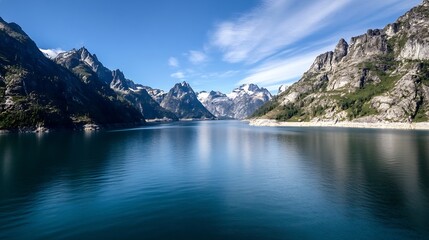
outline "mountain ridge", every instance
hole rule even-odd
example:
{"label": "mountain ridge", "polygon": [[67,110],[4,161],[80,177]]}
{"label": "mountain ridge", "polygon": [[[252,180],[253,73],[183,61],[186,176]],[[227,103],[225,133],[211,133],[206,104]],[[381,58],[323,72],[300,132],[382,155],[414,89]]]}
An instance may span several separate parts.
{"label": "mountain ridge", "polygon": [[196,94],[188,83],[184,81],[185,82],[175,84],[173,88],[167,93],[163,99],[160,105],[164,108],[174,113],[181,119],[215,119],[214,115],[208,111],[198,99]]}
{"label": "mountain ridge", "polygon": [[217,118],[222,119],[244,119],[252,114],[260,107],[266,102],[270,100],[272,97],[271,93],[265,88],[261,88],[254,84],[244,84],[234,89],[230,94],[224,94],[218,91],[212,91],[208,92],[204,91],[198,93],[198,98],[208,110],[214,114]]}
{"label": "mountain ridge", "polygon": [[126,78],[123,72],[118,69],[114,70],[111,70],[105,67],[98,59],[95,54],[91,54],[86,48],[83,47],[77,50],[75,49],[61,53],[53,60],[68,69],[77,75],[85,81],[91,78],[103,83],[110,87],[116,94],[133,106],[147,119],[160,119],[175,121],[179,119],[171,112],[163,108],[155,101],[152,98],[142,86]]}
{"label": "mountain ridge", "polygon": [[84,82],[69,71],[45,57],[28,35],[16,23],[8,23],[0,18],[0,129],[7,129],[21,131],[38,129],[65,128],[81,129],[88,125],[100,125],[109,126],[144,124],[144,117],[128,104],[116,98],[115,94],[104,85],[90,80]]}
{"label": "mountain ridge", "polygon": [[280,121],[308,121],[312,122],[327,121],[382,122],[397,122],[428,121],[429,117],[429,50],[429,2],[425,0],[423,3],[413,8],[395,21],[382,29],[370,29],[364,34],[351,38],[350,43],[341,38],[334,51],[327,52],[318,56],[308,71],[303,74],[302,78],[256,112],[252,117],[274,119]]}

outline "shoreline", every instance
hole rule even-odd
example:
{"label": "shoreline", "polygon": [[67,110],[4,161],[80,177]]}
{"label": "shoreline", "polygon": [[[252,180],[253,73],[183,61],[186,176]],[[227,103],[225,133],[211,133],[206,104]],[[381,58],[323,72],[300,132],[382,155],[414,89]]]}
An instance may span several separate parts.
{"label": "shoreline", "polygon": [[247,120],[250,126],[255,126],[264,127],[262,126],[271,127],[327,127],[350,128],[378,129],[387,129],[410,130],[429,130],[429,122],[415,123],[390,123],[386,122],[374,123],[352,122],[317,122],[280,122],[275,120],[265,119],[253,119],[251,120]]}

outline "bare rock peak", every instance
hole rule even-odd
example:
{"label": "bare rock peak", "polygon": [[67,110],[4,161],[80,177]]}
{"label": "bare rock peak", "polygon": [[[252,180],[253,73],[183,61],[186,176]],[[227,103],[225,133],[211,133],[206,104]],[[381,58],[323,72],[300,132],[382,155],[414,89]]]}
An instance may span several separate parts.
{"label": "bare rock peak", "polygon": [[342,60],[348,53],[348,48],[349,46],[347,42],[342,38],[341,38],[336,47],[334,53],[334,57],[336,62],[338,62]]}

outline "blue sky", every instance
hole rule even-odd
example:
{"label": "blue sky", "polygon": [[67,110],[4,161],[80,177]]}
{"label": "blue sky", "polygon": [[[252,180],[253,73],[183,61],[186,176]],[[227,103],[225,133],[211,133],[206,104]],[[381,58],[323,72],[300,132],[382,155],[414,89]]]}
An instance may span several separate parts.
{"label": "blue sky", "polygon": [[345,38],[348,42],[351,37],[365,33],[369,28],[381,28],[394,21],[412,7],[419,4],[422,0],[179,0],[146,0],[142,1],[118,0],[0,0],[0,17],[9,22],[16,22],[30,35],[40,48],[68,50],[84,46],[97,55],[107,68],[114,69],[121,69],[129,79],[142,84],[161,89],[168,90],[177,82],[188,81],[195,90],[217,90],[228,92],[243,83],[254,83],[267,88],[274,93],[280,84],[292,84],[307,70],[317,55],[333,49],[340,38]]}

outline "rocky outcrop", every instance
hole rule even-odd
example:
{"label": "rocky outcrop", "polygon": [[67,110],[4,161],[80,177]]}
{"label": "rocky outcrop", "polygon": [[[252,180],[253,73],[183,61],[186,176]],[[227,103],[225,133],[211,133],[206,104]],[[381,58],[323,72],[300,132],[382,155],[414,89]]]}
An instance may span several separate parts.
{"label": "rocky outcrop", "polygon": [[172,112],[181,119],[215,119],[215,116],[206,109],[198,99],[195,93],[189,84],[185,82],[183,82],[175,85],[168,93],[161,102],[161,106],[166,109]]}
{"label": "rocky outcrop", "polygon": [[334,54],[334,61],[337,63],[339,63],[346,55],[347,57],[349,45],[348,44],[344,39],[340,39],[340,40],[335,49]]}
{"label": "rocky outcrop", "polygon": [[118,69],[111,72],[111,77],[112,79],[110,83],[110,87],[115,90],[117,91],[124,92],[128,91],[131,89],[136,89],[136,86],[134,82],[130,80],[125,78],[124,74]]}
{"label": "rocky outcrop", "polygon": [[398,19],[395,23],[389,24],[383,29],[368,30],[365,34],[352,38],[349,45],[343,38],[339,41],[334,51],[325,53],[317,57],[313,64],[300,80],[283,92],[275,99],[262,107],[258,112],[257,117],[272,118],[285,121],[322,121],[391,122],[425,121],[429,119],[428,111],[429,107],[429,100],[427,92],[429,84],[429,30],[429,4],[427,0],[420,5],[414,8]]}

